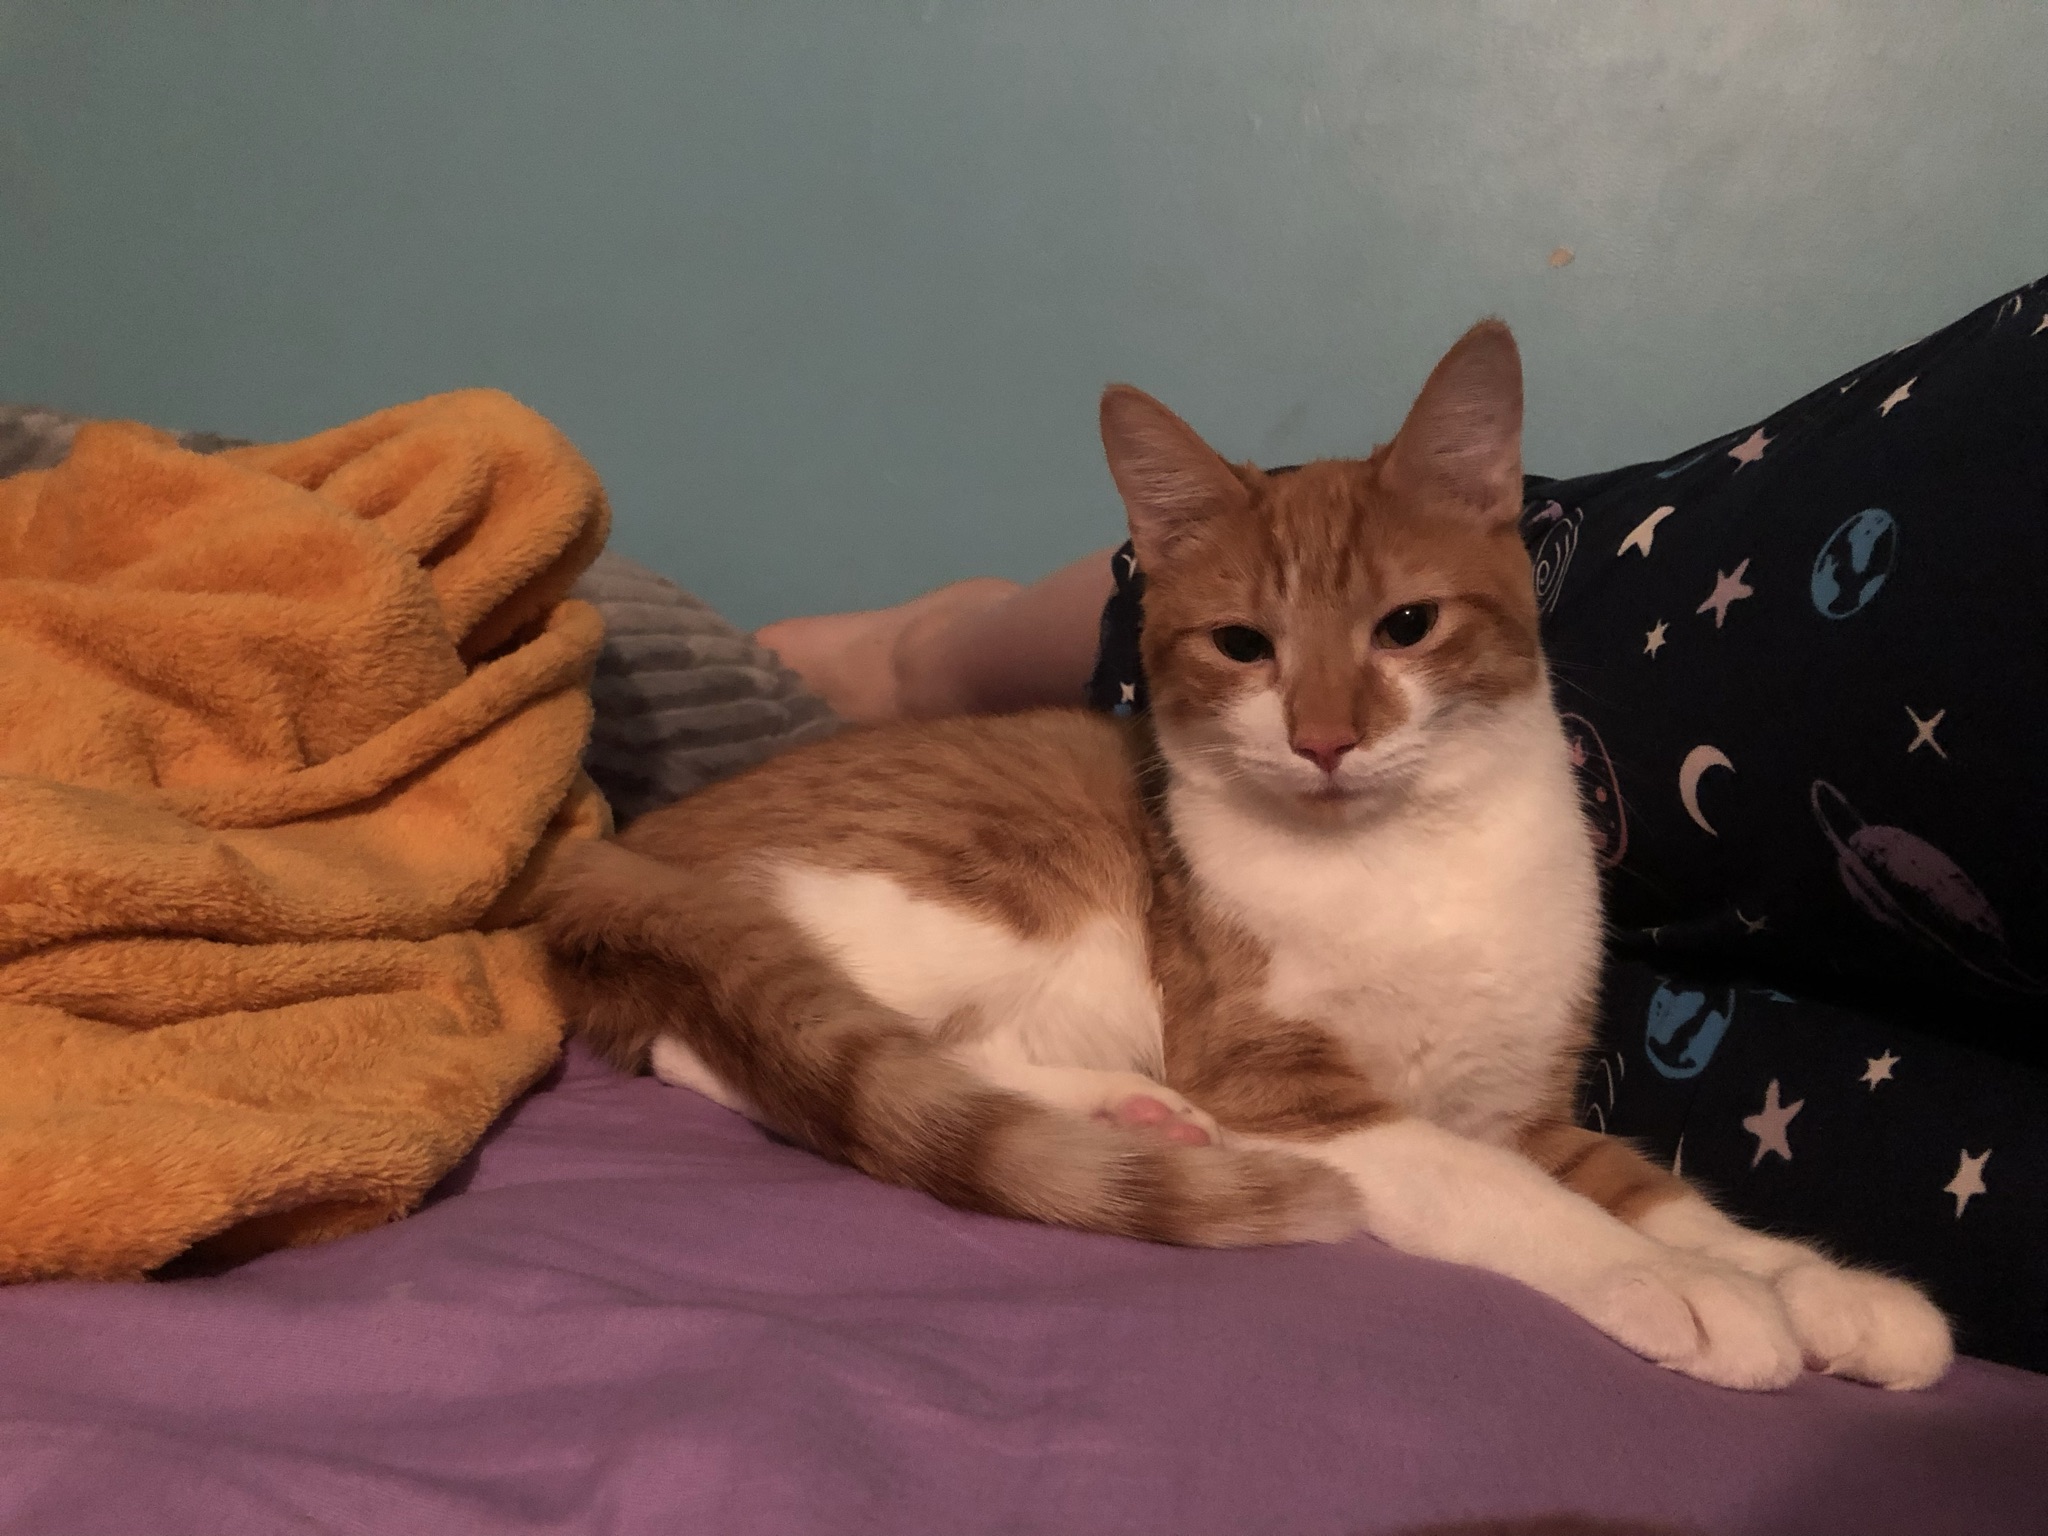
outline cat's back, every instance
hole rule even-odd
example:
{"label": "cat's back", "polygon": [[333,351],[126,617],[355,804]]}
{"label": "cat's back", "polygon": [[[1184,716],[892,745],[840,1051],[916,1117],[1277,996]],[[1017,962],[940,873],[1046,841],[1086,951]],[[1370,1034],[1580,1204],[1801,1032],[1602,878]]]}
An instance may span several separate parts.
{"label": "cat's back", "polygon": [[1141,904],[1149,881],[1139,770],[1150,746],[1140,727],[1082,710],[1054,710],[853,728],[768,761],[634,821],[619,841],[663,862],[702,868],[767,863],[882,874],[917,892],[996,907],[1027,930],[1054,920],[1054,907]]}

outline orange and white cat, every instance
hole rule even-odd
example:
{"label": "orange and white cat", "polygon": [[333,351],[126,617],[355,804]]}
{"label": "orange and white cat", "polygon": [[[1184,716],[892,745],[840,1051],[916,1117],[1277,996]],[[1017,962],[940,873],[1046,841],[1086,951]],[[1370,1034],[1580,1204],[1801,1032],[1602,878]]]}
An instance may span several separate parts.
{"label": "orange and white cat", "polygon": [[566,1004],[593,1046],[616,1064],[693,1088],[825,1155],[963,1207],[1158,1240],[1215,1245],[1338,1239],[1361,1229],[1403,1251],[1485,1268],[1526,1282],[1652,1361],[1733,1388],[1778,1388],[1811,1366],[1896,1388],[1931,1384],[1952,1358],[1944,1319],[1915,1289],[1732,1223],[1679,1179],[1569,1119],[1597,981],[1602,925],[1593,856],[1541,652],[1530,567],[1519,537],[1521,372],[1508,328],[1490,321],[1470,331],[1437,366],[1397,436],[1365,460],[1317,462],[1280,477],[1226,462],[1164,406],[1125,386],[1102,397],[1102,435],[1147,584],[1144,644],[1152,717],[1132,724],[1074,710],[875,727],[795,751],[653,814],[577,858],[553,891],[548,926]]}

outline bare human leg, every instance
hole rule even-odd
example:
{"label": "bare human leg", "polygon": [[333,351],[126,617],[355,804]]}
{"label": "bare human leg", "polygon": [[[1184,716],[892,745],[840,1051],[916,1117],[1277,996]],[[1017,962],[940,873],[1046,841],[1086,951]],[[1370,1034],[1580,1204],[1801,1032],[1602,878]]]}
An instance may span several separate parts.
{"label": "bare human leg", "polygon": [[940,588],[889,609],[791,618],[766,626],[755,638],[772,649],[844,718],[859,723],[977,713],[1004,713],[1046,706],[1079,705],[1095,659],[1099,617],[1113,585],[1106,549],[1069,565],[1027,587],[994,578],[977,578]]}

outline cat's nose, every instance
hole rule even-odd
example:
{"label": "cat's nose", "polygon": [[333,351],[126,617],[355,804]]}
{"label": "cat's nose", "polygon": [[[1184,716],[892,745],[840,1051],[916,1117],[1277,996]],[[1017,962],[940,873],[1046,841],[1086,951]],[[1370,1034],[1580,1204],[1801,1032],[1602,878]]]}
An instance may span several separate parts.
{"label": "cat's nose", "polygon": [[1357,745],[1356,737],[1334,733],[1304,733],[1294,739],[1292,745],[1296,754],[1313,762],[1325,773],[1334,775],[1343,756]]}

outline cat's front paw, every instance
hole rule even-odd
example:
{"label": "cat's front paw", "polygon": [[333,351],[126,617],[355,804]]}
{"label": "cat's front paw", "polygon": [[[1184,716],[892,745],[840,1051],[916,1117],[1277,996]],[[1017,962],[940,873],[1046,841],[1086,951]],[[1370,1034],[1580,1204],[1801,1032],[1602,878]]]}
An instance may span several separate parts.
{"label": "cat's front paw", "polygon": [[1129,1081],[1110,1091],[1094,1111],[1096,1118],[1126,1129],[1158,1135],[1168,1141],[1194,1146],[1220,1145],[1222,1137],[1216,1121],[1173,1090],[1133,1074]]}
{"label": "cat's front paw", "polygon": [[1948,1321],[1917,1288],[1889,1277],[1840,1267],[1817,1256],[1784,1270],[1774,1280],[1808,1364],[1815,1369],[1897,1390],[1923,1389],[1941,1378],[1954,1358]]}
{"label": "cat's front paw", "polygon": [[1595,1278],[1578,1310],[1611,1338],[1658,1364],[1716,1385],[1746,1390],[1773,1390],[1790,1384],[1802,1369],[1802,1350],[1783,1306],[1768,1284],[1735,1269],[1689,1255],[1673,1254],[1617,1267]]}

